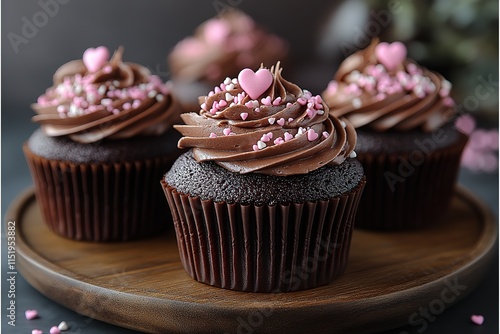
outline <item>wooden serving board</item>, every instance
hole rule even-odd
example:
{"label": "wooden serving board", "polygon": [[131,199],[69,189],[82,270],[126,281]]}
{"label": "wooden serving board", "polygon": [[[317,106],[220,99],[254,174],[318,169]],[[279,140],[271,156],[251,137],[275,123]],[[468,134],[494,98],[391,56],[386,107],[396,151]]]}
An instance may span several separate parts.
{"label": "wooden serving board", "polygon": [[489,266],[498,232],[496,222],[489,210],[468,191],[458,187],[453,200],[451,209],[442,222],[425,230],[413,232],[383,233],[355,230],[347,270],[339,279],[324,287],[298,292],[274,294],[237,292],[215,288],[194,281],[183,271],[178,255],[174,233],[144,241],[103,244],[72,241],[55,235],[42,224],[39,208],[32,190],[28,190],[11,205],[7,217],[16,217],[18,261],[18,268],[29,283],[43,294],[66,307],[84,315],[123,327],[151,333],[366,333],[389,329],[408,324],[409,317],[421,307],[449,307],[473,291],[480,282]]}

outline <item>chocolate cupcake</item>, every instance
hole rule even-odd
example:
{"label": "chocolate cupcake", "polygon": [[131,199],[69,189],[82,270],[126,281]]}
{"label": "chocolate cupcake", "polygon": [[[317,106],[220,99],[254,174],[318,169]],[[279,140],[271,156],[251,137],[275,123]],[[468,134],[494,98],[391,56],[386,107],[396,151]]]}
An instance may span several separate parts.
{"label": "chocolate cupcake", "polygon": [[366,173],[367,184],[358,212],[356,227],[383,230],[399,230],[420,228],[438,222],[448,206],[453,193],[459,167],[461,153],[467,141],[467,137],[456,129],[452,123],[455,113],[454,102],[450,95],[451,84],[440,75],[425,68],[406,58],[406,47],[400,41],[390,44],[374,39],[366,49],[357,52],[345,59],[322,95],[332,115],[347,118],[357,130],[358,140],[356,151]]}
{"label": "chocolate cupcake", "polygon": [[257,24],[252,18],[240,11],[232,9],[225,11],[218,16],[208,20],[199,25],[193,36],[186,37],[176,45],[168,57],[168,61],[172,79],[171,83],[173,92],[186,111],[197,111],[199,106],[198,98],[218,85],[227,77],[235,77],[239,72],[241,68],[257,68],[262,64],[270,66],[280,60],[284,61],[288,51],[288,46],[286,42],[277,36],[266,31],[262,26]]}
{"label": "chocolate cupcake", "polygon": [[138,64],[122,62],[122,48],[118,49],[108,62],[109,52],[105,47],[86,50],[82,60],[75,60],[65,64],[57,70],[54,76],[54,85],[31,106],[37,114],[32,119],[42,127],[34,132],[23,147],[35,186],[36,195],[45,224],[56,233],[70,239],[92,241],[123,241],[142,238],[159,233],[166,229],[165,218],[169,213],[163,204],[163,192],[157,190],[157,179],[181,153],[175,145],[180,137],[176,131],[169,130],[172,125],[179,122],[180,108],[162,81]]}
{"label": "chocolate cupcake", "polygon": [[179,142],[179,148],[192,148],[177,160],[161,182],[165,192],[173,217],[181,260],[187,273],[200,282],[227,289],[260,292],[282,292],[307,289],[327,284],[343,272],[347,263],[354,217],[365,182],[361,164],[351,157],[355,155],[356,133],[350,124],[328,114],[328,108],[319,96],[315,96],[282,78],[279,63],[270,70],[262,68],[255,72],[249,69],[242,70],[237,78],[223,83],[220,92],[211,92],[205,96],[199,113],[186,113],[181,116],[186,125],[175,126],[183,135]]}

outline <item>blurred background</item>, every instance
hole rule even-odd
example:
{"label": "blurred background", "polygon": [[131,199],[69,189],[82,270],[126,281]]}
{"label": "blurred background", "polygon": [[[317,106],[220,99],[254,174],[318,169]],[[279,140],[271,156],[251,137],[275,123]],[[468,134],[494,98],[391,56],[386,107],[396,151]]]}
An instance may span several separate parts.
{"label": "blurred background", "polygon": [[[87,48],[103,45],[113,50],[122,44],[125,48],[124,60],[143,64],[164,80],[170,79],[167,56],[177,42],[193,33],[199,24],[227,9],[236,8],[247,13],[258,23],[289,42],[291,52],[289,65],[284,70],[284,77],[317,94],[325,88],[341,61],[351,53],[367,45],[372,37],[378,36],[387,41],[401,40],[407,44],[409,56],[429,68],[440,72],[454,84],[453,94],[460,114],[459,126],[472,137],[465,153],[459,181],[481,197],[498,214],[498,0],[427,0],[423,1],[401,0],[298,1],[228,0],[195,1],[123,0],[42,0],[34,1],[2,0],[2,123],[2,218],[7,207],[20,192],[32,184],[21,149],[22,144],[37,126],[30,121],[34,114],[29,105],[52,84],[52,75],[59,66],[68,61],[80,58]],[[498,295],[498,267],[494,266],[486,284],[488,289],[466,299],[463,303],[473,303],[470,298],[477,298],[477,303],[490,297],[485,306],[498,324],[498,301],[490,298]],[[20,298],[26,303],[31,300],[52,310],[63,311],[23,282]],[[428,333],[438,333],[449,324],[445,313],[428,329]],[[93,321],[93,333],[111,333],[113,328]]]}

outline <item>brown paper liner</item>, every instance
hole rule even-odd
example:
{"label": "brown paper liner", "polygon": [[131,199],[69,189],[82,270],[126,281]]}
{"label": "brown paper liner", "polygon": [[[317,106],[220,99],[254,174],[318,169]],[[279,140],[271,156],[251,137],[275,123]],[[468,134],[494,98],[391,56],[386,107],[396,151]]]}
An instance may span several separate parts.
{"label": "brown paper liner", "polygon": [[169,224],[165,223],[164,217],[170,214],[164,202],[164,195],[158,187],[158,180],[171,166],[177,156],[169,156],[134,162],[77,164],[63,161],[49,160],[32,153],[25,143],[23,150],[31,172],[35,187],[35,194],[45,223],[53,232],[70,239],[88,241],[125,241],[144,238],[164,231]]}
{"label": "brown paper liner", "polygon": [[347,263],[354,219],[365,182],[364,178],[356,187],[347,193],[329,200],[281,205],[253,205],[231,204],[192,197],[178,192],[162,180],[161,182],[172,213],[181,261],[187,273],[197,281],[222,288],[242,291],[265,292],[283,292],[307,289],[327,284],[343,272]]}
{"label": "brown paper liner", "polygon": [[[411,153],[386,154],[382,153],[372,154],[358,152],[358,159],[362,164],[365,171],[367,183],[358,210],[355,227],[359,228],[390,231],[418,229],[438,222],[449,206],[454,190],[460,165],[461,155],[467,141],[467,136],[460,134],[459,139],[451,145],[427,154],[420,151],[421,160],[416,159],[415,152],[410,160]],[[402,161],[409,162],[412,167],[403,167]],[[393,188],[389,186],[387,179],[392,180]]]}

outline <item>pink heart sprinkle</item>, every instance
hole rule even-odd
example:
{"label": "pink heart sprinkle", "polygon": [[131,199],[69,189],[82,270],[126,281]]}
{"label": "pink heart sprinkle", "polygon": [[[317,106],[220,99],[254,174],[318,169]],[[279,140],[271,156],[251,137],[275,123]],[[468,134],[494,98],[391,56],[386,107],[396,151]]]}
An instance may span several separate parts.
{"label": "pink heart sprinkle", "polygon": [[267,134],[264,134],[261,138],[260,140],[263,142],[267,142],[271,140]]}
{"label": "pink heart sprinkle", "polygon": [[388,70],[392,70],[396,69],[400,65],[401,65],[406,58],[407,52],[406,46],[400,42],[394,42],[390,44],[385,42],[383,42],[378,44],[375,50],[376,56],[380,63],[384,65]]}
{"label": "pink heart sprinkle", "polygon": [[49,333],[52,334],[60,334],[61,332],[57,326],[52,326],[50,329]]}
{"label": "pink heart sprinkle", "polygon": [[231,133],[231,129],[229,128],[225,128],[223,131],[224,135],[226,135],[226,136],[230,134]]}
{"label": "pink heart sprinkle", "polygon": [[297,101],[301,106],[302,104],[302,106],[307,104],[307,100],[303,98],[298,98]]}
{"label": "pink heart sprinkle", "polygon": [[282,144],[284,142],[283,138],[279,137],[274,140],[274,144],[277,145]]}
{"label": "pink heart sprinkle", "polygon": [[248,113],[244,112],[242,113],[240,113],[240,117],[244,120],[246,120],[248,116]]}
{"label": "pink heart sprinkle", "polygon": [[272,105],[271,98],[272,97],[268,96],[265,98],[261,99],[261,103],[264,105],[268,106]]}
{"label": "pink heart sprinkle", "polygon": [[253,99],[259,98],[271,85],[273,81],[273,77],[270,71],[266,69],[259,69],[256,73],[250,69],[246,68],[241,71],[238,76],[238,81],[243,90]]}
{"label": "pink heart sprinkle", "polygon": [[471,316],[471,320],[474,324],[478,325],[482,325],[484,321],[484,317],[481,315],[473,315]]}
{"label": "pink heart sprinkle", "polygon": [[312,142],[312,141],[316,140],[319,136],[318,133],[316,133],[313,129],[309,129],[307,132],[307,139]]}
{"label": "pink heart sprinkle", "polygon": [[256,145],[252,145],[254,146],[252,147],[254,151],[258,151],[259,149],[260,148]]}
{"label": "pink heart sprinkle", "polygon": [[284,118],[281,118],[275,122],[281,126],[284,126],[285,122],[285,119]]}
{"label": "pink heart sprinkle", "polygon": [[325,130],[322,134],[324,138],[328,138],[329,137],[329,133],[326,131]]}
{"label": "pink heart sprinkle", "polygon": [[38,316],[38,311],[36,310],[26,310],[25,312],[25,316],[27,320],[31,320],[37,318]]}
{"label": "pink heart sprinkle", "polygon": [[293,139],[293,135],[289,134],[291,133],[285,132],[284,135],[284,139],[285,141],[289,141],[289,140]]}
{"label": "pink heart sprinkle", "polygon": [[34,334],[43,334],[42,330],[37,329],[33,329],[31,333]]}
{"label": "pink heart sprinkle", "polygon": [[216,134],[213,132],[211,132],[209,136],[209,138],[217,138],[218,137],[217,134]]}
{"label": "pink heart sprinkle", "polygon": [[84,52],[83,56],[83,60],[84,64],[89,72],[92,73],[96,72],[102,68],[107,62],[109,58],[109,52],[107,48],[102,46],[95,48],[89,48]]}

